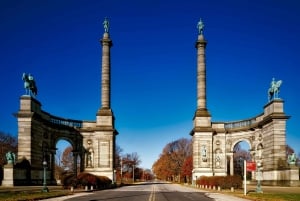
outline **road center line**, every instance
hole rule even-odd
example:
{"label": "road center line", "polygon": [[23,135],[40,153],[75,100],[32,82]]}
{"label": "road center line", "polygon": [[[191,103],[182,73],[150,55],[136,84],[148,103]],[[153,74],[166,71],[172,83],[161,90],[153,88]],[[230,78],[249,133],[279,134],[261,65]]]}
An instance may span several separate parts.
{"label": "road center line", "polygon": [[152,188],[150,196],[149,195],[149,200],[147,201],[155,201],[155,187],[156,186],[152,185]]}

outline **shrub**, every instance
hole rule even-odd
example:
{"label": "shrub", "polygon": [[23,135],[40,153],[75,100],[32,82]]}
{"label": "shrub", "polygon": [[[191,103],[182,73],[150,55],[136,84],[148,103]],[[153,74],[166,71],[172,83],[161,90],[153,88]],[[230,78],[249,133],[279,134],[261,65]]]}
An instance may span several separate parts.
{"label": "shrub", "polygon": [[197,185],[206,185],[211,187],[214,186],[219,186],[223,189],[229,189],[232,187],[237,188],[241,188],[242,186],[242,179],[240,176],[236,175],[234,176],[213,176],[209,177],[205,176],[201,176],[196,182]]}
{"label": "shrub", "polygon": [[81,173],[77,176],[78,184],[79,184],[83,186],[92,186],[99,189],[102,188],[106,188],[110,187],[110,186],[112,182],[108,177],[102,176],[98,176],[88,173]]}
{"label": "shrub", "polygon": [[237,188],[241,188],[242,186],[242,182],[243,184],[242,179],[240,176],[236,175],[233,176],[229,176],[231,177],[232,184],[231,182],[232,187]]}
{"label": "shrub", "polygon": [[75,175],[73,174],[63,174],[62,177],[62,184],[65,189],[71,187],[71,186],[76,187],[77,185],[77,179]]}
{"label": "shrub", "polygon": [[203,186],[208,185],[208,181],[209,177],[205,176],[201,176],[197,181],[196,183],[199,185],[205,185]]}

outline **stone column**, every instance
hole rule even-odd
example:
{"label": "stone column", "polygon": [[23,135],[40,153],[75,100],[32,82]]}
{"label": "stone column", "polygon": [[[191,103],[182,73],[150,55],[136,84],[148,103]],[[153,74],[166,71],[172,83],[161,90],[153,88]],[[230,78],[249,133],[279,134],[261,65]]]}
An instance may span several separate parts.
{"label": "stone column", "polygon": [[231,153],[230,156],[230,175],[234,175],[234,166],[233,153]]}
{"label": "stone column", "polygon": [[50,166],[49,166],[51,170],[51,176],[50,174],[51,182],[55,181],[55,150],[51,150],[50,155]]}
{"label": "stone column", "polygon": [[206,70],[205,51],[206,45],[207,43],[205,39],[204,38],[203,34],[199,34],[201,35],[198,35],[198,39],[195,46],[196,46],[197,50],[197,109],[206,109]]}
{"label": "stone column", "polygon": [[[211,122],[211,117],[206,107],[206,69],[205,52],[205,48],[207,43],[204,38],[203,33],[203,25],[199,32],[198,38],[196,42],[195,46],[197,50],[197,109],[194,116],[194,127],[191,133],[189,134],[193,136],[193,141],[198,143],[193,143],[193,148],[195,150],[200,149],[204,146],[207,152],[205,158],[197,156],[194,151],[193,156],[193,161],[199,160],[200,163],[194,164],[193,171],[194,172],[193,176],[199,177],[203,175],[207,176],[211,176],[214,174],[213,165],[214,161],[213,160],[213,132]],[[194,145],[198,144],[198,147]]]}
{"label": "stone column", "polygon": [[102,46],[102,75],[101,84],[102,82],[101,98],[102,108],[109,109],[110,107],[110,47],[112,46],[112,42],[110,38],[108,33],[104,33],[103,37],[100,41],[100,42]]}
{"label": "stone column", "polygon": [[77,175],[77,164],[78,156],[78,152],[73,152],[74,168],[73,166],[74,170],[74,174]]}

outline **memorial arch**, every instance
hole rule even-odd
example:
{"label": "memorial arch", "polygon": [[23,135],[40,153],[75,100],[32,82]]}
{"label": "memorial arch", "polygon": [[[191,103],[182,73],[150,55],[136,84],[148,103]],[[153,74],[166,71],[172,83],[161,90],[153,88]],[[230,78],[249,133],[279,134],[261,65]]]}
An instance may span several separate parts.
{"label": "memorial arch", "polygon": [[[41,180],[40,175],[43,167],[41,162],[45,161],[47,162],[48,178],[52,184],[56,183],[54,175],[55,165],[56,144],[59,139],[66,139],[73,146],[74,165],[73,170],[76,175],[77,173],[77,159],[80,158],[83,162],[86,150],[83,146],[83,136],[80,132],[83,122],[69,119],[65,119],[54,116],[42,110],[40,102],[28,95],[25,95],[20,97],[20,110],[16,115],[18,119],[18,155],[17,153],[18,161],[17,166],[26,160],[29,164],[30,172],[27,173],[26,176],[21,174],[15,177],[15,184],[23,184],[30,181],[30,184],[40,184]],[[84,171],[84,165],[80,163],[80,170]],[[21,170],[15,173],[22,172]]]}
{"label": "memorial arch", "polygon": [[274,91],[269,90],[270,97],[268,102],[263,108],[262,113],[251,118],[230,122],[212,122],[210,113],[206,105],[206,69],[205,50],[207,43],[204,37],[203,31],[204,24],[201,20],[198,24],[199,33],[195,46],[197,50],[197,108],[193,118],[194,126],[190,134],[192,136],[193,156],[193,181],[202,176],[224,176],[228,174],[234,175],[233,158],[234,146],[241,141],[245,141],[249,144],[251,157],[253,161],[260,165],[259,167],[262,171],[264,184],[275,185],[279,184],[288,185],[299,185],[299,169],[291,166],[287,163],[286,148],[286,122],[289,118],[284,111],[284,101],[278,97],[278,91],[281,81],[275,82],[274,78],[270,84],[278,87]]}
{"label": "memorial arch", "polygon": [[79,170],[101,176],[105,176],[114,181],[114,172],[115,144],[117,132],[114,124],[115,118],[111,108],[111,104],[110,95],[111,91],[110,82],[110,49],[112,45],[112,40],[110,39],[108,23],[107,19],[105,19],[104,33],[100,43],[102,47],[101,80],[101,105],[96,114],[96,121],[91,121],[75,120],[66,118],[58,117],[42,110],[41,104],[36,97],[37,89],[33,77],[29,73],[29,79],[23,79],[27,94],[20,97],[20,108],[16,115],[18,123],[18,150],[16,163],[13,170],[13,178],[14,182],[3,180],[6,185],[7,183],[16,185],[33,184],[42,184],[43,178],[43,161],[47,161],[47,177],[48,183],[55,184],[54,172],[56,144],[59,139],[65,139],[73,146],[74,166],[74,173],[77,174],[77,160],[80,159],[80,166]]}

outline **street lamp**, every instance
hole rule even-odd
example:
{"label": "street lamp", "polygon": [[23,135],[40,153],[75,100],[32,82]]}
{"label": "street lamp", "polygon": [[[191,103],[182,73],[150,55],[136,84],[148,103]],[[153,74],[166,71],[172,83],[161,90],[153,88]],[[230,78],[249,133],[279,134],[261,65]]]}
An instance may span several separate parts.
{"label": "street lamp", "polygon": [[244,160],[240,155],[239,160],[239,166],[240,172],[242,176],[245,176],[244,173],[243,169],[244,171]]}
{"label": "street lamp", "polygon": [[122,185],[123,180],[122,182],[123,172],[123,167],[122,158],[121,156],[120,167],[121,165],[120,170],[120,174],[121,180],[120,178],[121,182],[120,180],[121,184]]}
{"label": "street lamp", "polygon": [[113,181],[115,185],[117,183],[116,174],[116,169],[114,169],[113,172],[113,177],[114,181]]}
{"label": "street lamp", "polygon": [[262,166],[261,162],[258,162],[257,165],[257,176],[256,174],[257,183],[256,192],[259,193],[263,193],[261,186],[262,175],[261,166]]}
{"label": "street lamp", "polygon": [[46,173],[47,163],[45,159],[44,158],[43,165],[44,170],[43,179],[43,187],[42,192],[49,192],[49,189],[47,187],[46,177]]}
{"label": "street lamp", "polygon": [[135,165],[133,163],[133,184],[134,182],[134,169]]}

